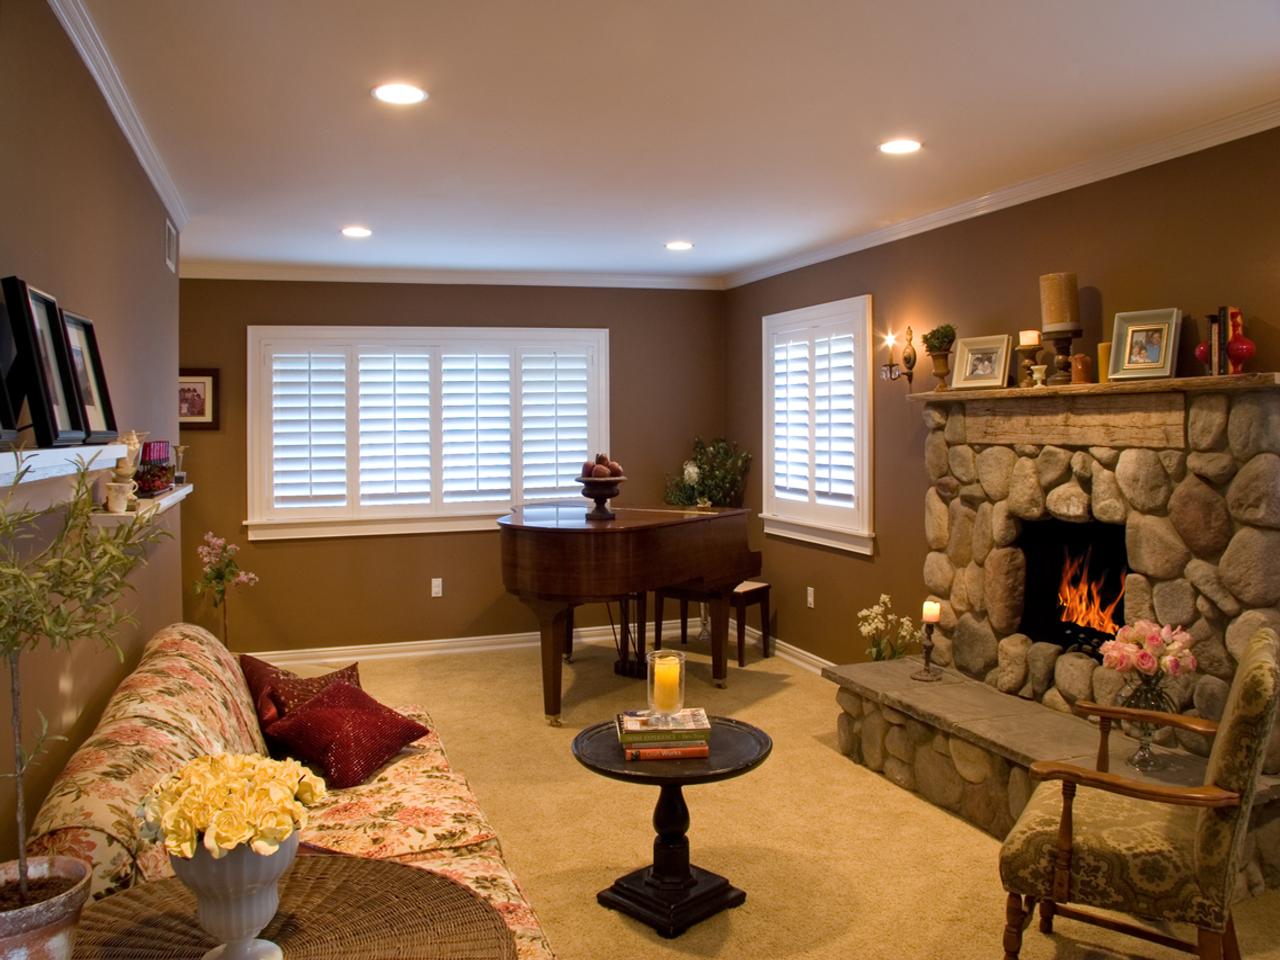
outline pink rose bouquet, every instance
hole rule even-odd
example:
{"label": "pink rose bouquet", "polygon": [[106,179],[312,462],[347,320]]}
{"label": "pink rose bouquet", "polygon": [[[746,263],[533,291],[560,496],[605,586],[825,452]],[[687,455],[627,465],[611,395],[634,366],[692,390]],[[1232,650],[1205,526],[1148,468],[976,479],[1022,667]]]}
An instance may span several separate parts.
{"label": "pink rose bouquet", "polygon": [[1103,643],[1100,648],[1103,658],[1103,665],[1123,674],[1139,674],[1147,678],[1159,678],[1163,675],[1176,677],[1197,670],[1197,660],[1190,651],[1192,639],[1186,631],[1178,627],[1162,626],[1150,621],[1140,620],[1119,630],[1114,639]]}

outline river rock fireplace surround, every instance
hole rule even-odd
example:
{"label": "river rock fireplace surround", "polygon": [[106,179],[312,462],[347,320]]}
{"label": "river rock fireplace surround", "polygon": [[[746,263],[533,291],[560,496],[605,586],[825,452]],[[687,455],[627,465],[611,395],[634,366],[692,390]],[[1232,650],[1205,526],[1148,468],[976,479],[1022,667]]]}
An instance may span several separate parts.
{"label": "river rock fireplace surround", "polygon": [[[1194,638],[1199,672],[1177,680],[1171,692],[1180,710],[1218,720],[1244,643],[1261,626],[1280,628],[1280,373],[989,391],[939,391],[914,395],[928,429],[924,452],[930,483],[924,501],[925,585],[942,609],[934,653],[946,669],[940,684],[913,681],[919,658],[827,667],[823,675],[837,684],[837,739],[840,752],[1002,839],[1017,818],[1034,786],[1026,771],[1034,760],[1055,758],[1092,766],[1098,746],[1097,729],[1069,712],[1078,699],[1113,704],[1122,694],[1123,678],[1084,651],[1090,644],[1046,621],[1028,608],[1028,590],[1036,591],[1036,564],[1079,538],[1088,544],[1073,558],[1100,595],[1100,607],[1126,622],[1146,618],[1184,626]],[[1280,762],[1280,722],[1271,736],[1240,874],[1242,888],[1280,887]],[[1165,734],[1166,770],[1137,777],[1172,783],[1202,783],[1209,743],[1201,737]],[[1134,746],[1113,734],[1110,761],[1118,772]],[[1106,568],[1127,568],[1120,598],[1116,580],[1093,576]]]}
{"label": "river rock fireplace surround", "polygon": [[[1280,624],[1280,379],[1260,375],[919,395],[926,427],[925,460],[931,484],[924,501],[925,535],[929,548],[923,571],[926,587],[943,608],[936,653],[939,661],[1012,695],[1035,699],[1066,713],[1079,698],[1114,704],[1125,682],[1087,654],[1023,632],[1027,587],[1026,536],[1049,518],[1069,524],[1096,523],[1122,529],[1125,558],[1095,548],[1093,566],[1128,564],[1123,593],[1124,621],[1147,619],[1184,626],[1193,636],[1200,672],[1172,684],[1181,710],[1218,719],[1243,644],[1259,626]],[[1265,772],[1280,772],[1280,736],[1273,736]],[[1205,756],[1209,745],[1199,736],[1181,735],[1181,747]]]}

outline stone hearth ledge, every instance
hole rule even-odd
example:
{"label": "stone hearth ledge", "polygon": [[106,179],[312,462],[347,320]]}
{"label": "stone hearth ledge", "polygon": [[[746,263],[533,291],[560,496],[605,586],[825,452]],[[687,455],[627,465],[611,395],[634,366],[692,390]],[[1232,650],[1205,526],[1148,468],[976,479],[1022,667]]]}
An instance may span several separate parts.
{"label": "stone hearth ledge", "polygon": [[[923,664],[918,656],[895,660],[826,667],[822,675],[837,684],[839,750],[849,757],[1003,840],[1035,786],[1026,771],[1034,761],[1057,759],[1094,769],[1100,735],[1095,723],[1000,691],[955,671],[943,669],[943,680],[927,684],[910,678]],[[1280,886],[1280,775],[1260,778],[1241,883],[1251,891]],[[1119,729],[1113,729],[1109,744],[1111,771],[1145,781],[1173,785],[1197,785],[1204,782],[1205,760],[1178,750],[1154,749],[1170,763],[1164,770],[1141,774],[1124,763],[1137,745]]]}

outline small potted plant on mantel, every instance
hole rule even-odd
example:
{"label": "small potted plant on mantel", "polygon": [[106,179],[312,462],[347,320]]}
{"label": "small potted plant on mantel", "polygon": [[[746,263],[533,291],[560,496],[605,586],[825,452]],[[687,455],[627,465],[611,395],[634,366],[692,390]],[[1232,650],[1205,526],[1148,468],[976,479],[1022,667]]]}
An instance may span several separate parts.
{"label": "small potted plant on mantel", "polygon": [[27,857],[24,775],[52,737],[42,714],[37,742],[28,750],[23,744],[20,655],[43,646],[59,650],[89,639],[115,647],[111,636],[118,626],[133,619],[117,604],[128,585],[127,576],[143,558],[147,545],[169,534],[143,516],[115,524],[96,524],[89,464],[80,460],[69,499],[38,510],[26,507],[26,468],[20,468],[14,483],[0,499],[0,651],[8,667],[11,690],[11,727],[15,769],[1,776],[11,780],[16,792],[17,860],[0,865],[0,956],[70,957],[73,930],[89,891],[90,865],[71,856]]}
{"label": "small potted plant on mantel", "polygon": [[949,374],[949,356],[957,333],[951,324],[944,324],[924,334],[922,340],[928,353],[932,359],[933,365],[933,374],[939,381],[934,390],[941,391],[949,389],[946,380]]}

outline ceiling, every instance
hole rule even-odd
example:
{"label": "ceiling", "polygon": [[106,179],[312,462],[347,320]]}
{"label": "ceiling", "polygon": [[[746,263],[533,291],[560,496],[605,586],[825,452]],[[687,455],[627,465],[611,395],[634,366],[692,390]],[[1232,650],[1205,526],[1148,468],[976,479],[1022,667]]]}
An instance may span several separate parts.
{"label": "ceiling", "polygon": [[[184,275],[255,274],[296,267],[662,276],[689,285],[735,281],[787,258],[815,259],[834,245],[1069,168],[1103,169],[1108,160],[1260,105],[1280,103],[1280,2],[1185,0],[894,0],[344,0],[53,0],[55,7],[83,3],[190,217],[182,236]],[[414,81],[431,92],[422,106],[394,109],[371,99],[370,87],[389,79]],[[879,141],[909,135],[925,142],[919,155],[895,158],[877,152]],[[344,240],[338,229],[353,222],[373,227],[369,240]],[[696,242],[690,253],[670,253],[662,245],[677,238]]]}

